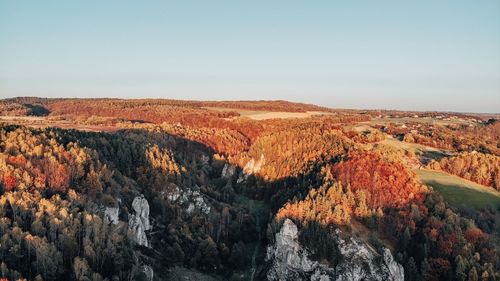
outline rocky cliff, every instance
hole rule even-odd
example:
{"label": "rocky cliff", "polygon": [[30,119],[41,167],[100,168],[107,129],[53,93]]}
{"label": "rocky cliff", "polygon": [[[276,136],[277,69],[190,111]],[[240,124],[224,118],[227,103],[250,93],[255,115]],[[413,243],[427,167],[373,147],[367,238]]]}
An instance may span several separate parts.
{"label": "rocky cliff", "polygon": [[258,174],[256,173],[260,172],[261,166],[265,164],[265,158],[263,154],[261,154],[261,156],[259,160],[255,160],[253,157],[244,167],[243,170],[245,174],[249,175],[254,174]]}
{"label": "rocky cliff", "polygon": [[143,265],[141,268],[142,273],[143,273],[146,278],[147,281],[153,281],[154,279],[154,272],[152,267],[148,265]]}
{"label": "rocky cliff", "polygon": [[395,261],[388,249],[383,249],[380,254],[369,245],[364,242],[354,238],[343,239],[339,230],[332,234],[332,238],[337,246],[336,251],[340,253],[338,260],[333,262],[334,265],[330,266],[324,265],[310,259],[308,250],[303,247],[299,242],[298,237],[299,232],[297,227],[291,220],[286,219],[280,230],[275,236],[275,244],[268,246],[266,260],[270,263],[270,268],[267,273],[268,280],[300,280],[323,281],[333,280],[344,281],[350,280],[359,281],[404,281],[404,275],[403,267]]}
{"label": "rocky cliff", "polygon": [[250,161],[249,160],[243,168],[237,180],[237,184],[243,182],[247,180],[249,175],[256,174],[258,174],[265,163],[265,158],[263,154],[261,154],[261,156],[259,160],[255,160],[253,157]]}
{"label": "rocky cliff", "polygon": [[223,178],[230,178],[234,175],[236,170],[236,166],[226,163],[223,168],[221,176]]}
{"label": "rocky cliff", "polygon": [[134,198],[132,203],[132,207],[135,213],[129,216],[129,228],[134,234],[135,239],[138,244],[145,246],[149,246],[149,244],[145,231],[150,230],[151,226],[149,220],[149,211],[150,211],[148,202],[143,195]]}
{"label": "rocky cliff", "polygon": [[195,211],[199,211],[205,214],[210,214],[211,208],[204,199],[203,195],[200,191],[198,186],[195,186],[191,189],[182,189],[176,185],[173,190],[167,194],[164,194],[165,197],[173,203],[183,206],[187,214],[190,215],[194,213]]}
{"label": "rocky cliff", "polygon": [[104,219],[106,223],[114,224],[114,225],[118,224],[119,220],[119,207],[105,207],[104,212]]}

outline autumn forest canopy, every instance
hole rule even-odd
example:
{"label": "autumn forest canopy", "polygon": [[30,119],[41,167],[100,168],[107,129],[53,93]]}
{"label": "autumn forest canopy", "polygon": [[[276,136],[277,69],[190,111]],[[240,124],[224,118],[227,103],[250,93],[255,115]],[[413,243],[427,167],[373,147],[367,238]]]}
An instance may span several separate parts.
{"label": "autumn forest canopy", "polygon": [[[419,112],[333,109],[314,105],[281,101],[191,101],[156,99],[54,99],[26,97],[0,100],[0,280],[280,280],[275,273],[299,280],[331,280],[314,278],[339,276],[349,257],[344,245],[365,246],[367,258],[358,264],[365,280],[383,280],[387,275],[394,280],[500,280],[500,123],[495,115],[478,115],[444,112]],[[281,252],[287,257],[303,256],[301,267],[293,267],[293,260],[279,267]],[[297,238],[290,242],[284,232],[293,230],[297,229]]]}

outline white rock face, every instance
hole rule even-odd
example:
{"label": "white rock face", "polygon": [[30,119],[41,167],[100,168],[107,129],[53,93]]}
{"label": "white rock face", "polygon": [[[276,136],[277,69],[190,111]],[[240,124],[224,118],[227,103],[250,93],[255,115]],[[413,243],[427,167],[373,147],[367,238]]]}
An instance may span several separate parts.
{"label": "white rock face", "polygon": [[[182,194],[181,189],[177,186],[175,186],[175,189],[171,192],[170,192],[166,195],[169,200],[171,201],[175,201],[179,199]],[[163,192],[162,195],[164,195]]]}
{"label": "white rock face", "polygon": [[226,163],[223,168],[221,176],[223,178],[230,178],[234,175],[236,168],[235,166],[228,163]]}
{"label": "white rock face", "polygon": [[200,210],[204,213],[207,214],[209,214],[211,209],[210,206],[208,206],[204,200],[203,196],[197,191],[196,191],[192,193],[193,197],[193,200],[196,208]]}
{"label": "white rock face", "polygon": [[247,176],[246,174],[242,173],[241,172],[237,180],[237,183],[241,183],[246,180]]}
{"label": "white rock face", "polygon": [[391,276],[400,276],[400,278],[393,280],[404,280],[404,270],[403,266],[396,262],[395,262],[393,257],[389,249],[385,248],[383,254],[383,258],[384,262],[388,267]]}
{"label": "white rock face", "polygon": [[209,163],[210,157],[207,155],[203,154],[201,158],[203,164],[206,165]]}
{"label": "white rock face", "polygon": [[314,267],[317,267],[317,264],[309,259],[307,251],[301,247],[299,243],[297,226],[291,220],[286,219],[281,228],[280,232],[276,233],[276,244],[267,247],[266,260],[273,260],[273,266],[266,276],[270,280],[288,280],[287,277],[297,278],[296,272],[311,272]]}
{"label": "white rock face", "polygon": [[[323,266],[316,262],[309,259],[307,250],[302,248],[298,240],[298,230],[296,225],[291,220],[286,219],[282,227],[275,237],[275,244],[267,247],[266,260],[271,262],[271,268],[267,274],[267,280],[274,280],[284,281],[288,280],[326,280],[330,280],[329,275],[322,272]],[[312,277],[305,279],[301,278],[309,274]],[[323,272],[328,270],[328,268],[324,268]]]}
{"label": "white rock face", "polygon": [[404,271],[403,266],[394,261],[393,257],[389,249],[383,248],[382,259],[379,259],[381,255],[368,246],[364,242],[351,238],[344,240],[339,237],[340,231],[337,229],[337,236],[338,248],[343,258],[342,262],[336,266],[337,276],[336,280],[342,281],[355,280],[373,280],[404,281]]}
{"label": "white rock face", "polygon": [[144,246],[149,247],[149,243],[145,231],[150,230],[151,226],[149,220],[149,211],[150,211],[148,202],[143,195],[135,197],[132,203],[132,207],[134,210],[135,214],[131,214],[129,218],[129,229],[134,233],[135,241],[140,245]]}
{"label": "white rock face", "polygon": [[118,224],[119,220],[119,208],[117,207],[106,207],[104,211],[104,221],[109,224],[109,223],[114,224]]}
{"label": "white rock face", "polygon": [[260,159],[256,161],[256,160],[252,158],[244,167],[243,170],[246,174],[251,175],[249,174],[254,174],[259,172],[263,164],[265,164],[265,159],[263,154],[262,153]]}
{"label": "white rock face", "polygon": [[143,265],[141,268],[141,271],[145,274],[146,278],[146,280],[151,281],[153,281],[154,273],[153,268],[151,266],[147,265]]}
{"label": "white rock face", "polygon": [[[168,194],[167,197],[171,202],[175,202],[181,205],[186,205],[186,213],[191,214],[196,210],[198,210],[205,214],[210,214],[211,208],[205,201],[202,194],[197,190],[190,190],[192,189],[184,190],[180,189],[182,188],[176,187],[175,190]],[[199,189],[197,186],[195,189]]]}
{"label": "white rock face", "polygon": [[267,274],[268,280],[280,280],[278,281],[293,280],[330,281],[330,280],[345,281],[351,280],[358,281],[364,280],[373,281],[404,281],[404,274],[403,267],[394,261],[389,249],[384,249],[382,256],[376,252],[368,245],[361,241],[350,238],[344,241],[340,236],[340,232],[338,229],[332,238],[335,240],[339,252],[342,257],[334,268],[331,268],[309,259],[309,252],[301,246],[298,240],[298,230],[296,225],[291,220],[286,219],[281,229],[275,236],[276,240],[275,244],[268,246],[266,260],[272,264]]}
{"label": "white rock face", "polygon": [[243,172],[239,177],[236,183],[240,183],[246,180],[247,180],[248,176],[260,172],[261,168],[265,163],[265,158],[263,154],[261,154],[260,160],[256,160],[252,158],[243,168]]}

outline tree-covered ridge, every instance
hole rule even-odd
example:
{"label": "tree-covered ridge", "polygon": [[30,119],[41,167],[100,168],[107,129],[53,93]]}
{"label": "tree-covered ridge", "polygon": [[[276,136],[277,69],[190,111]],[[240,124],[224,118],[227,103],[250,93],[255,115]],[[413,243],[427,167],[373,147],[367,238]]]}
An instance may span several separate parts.
{"label": "tree-covered ridge", "polygon": [[332,167],[332,171],[333,177],[343,184],[348,185],[354,192],[360,190],[366,192],[366,201],[369,207],[376,209],[380,207],[386,207],[406,204],[406,203],[414,198],[425,190],[421,183],[417,180],[415,174],[403,164],[399,162],[393,162],[383,158],[380,154],[372,152],[366,152],[362,153],[357,152],[349,154],[349,158]]}
{"label": "tree-covered ridge", "polygon": [[197,128],[192,128],[180,125],[173,125],[165,124],[159,125],[147,124],[141,125],[126,123],[120,125],[122,128],[139,128],[144,129],[150,132],[163,133],[187,139],[192,141],[201,143],[213,149],[215,152],[228,155],[234,155],[246,150],[247,150],[250,144],[250,140],[242,134],[235,130],[229,129],[209,128],[205,127]]}
{"label": "tree-covered ridge", "polygon": [[306,197],[302,200],[295,202],[290,202],[284,205],[278,212],[276,216],[276,220],[282,220],[286,218],[292,218],[305,224],[309,223],[318,223],[323,226],[334,225],[345,225],[350,223],[352,217],[364,218],[375,214],[377,210],[369,209],[366,203],[366,192],[359,190],[353,193],[349,186],[343,187],[339,182],[327,182],[320,187],[310,189]]}
{"label": "tree-covered ridge", "polygon": [[22,128],[1,128],[0,133],[1,144],[0,171],[4,179],[1,185],[0,210],[2,225],[0,232],[1,237],[2,275],[15,279],[21,276],[49,280],[57,280],[74,273],[75,278],[79,274],[80,280],[101,280],[115,275],[121,278],[138,274],[139,261],[133,259],[133,243],[126,227],[108,225],[95,211],[99,204],[110,205],[116,204],[113,198],[127,186],[101,162],[96,152],[72,142],[62,146],[57,140],[56,133],[49,131],[44,132],[27,130]]}
{"label": "tree-covered ridge", "polygon": [[[250,173],[254,172],[265,179],[272,180],[281,179],[287,177],[296,177],[310,173],[313,168],[320,166],[333,160],[341,155],[345,154],[356,145],[344,136],[341,131],[332,129],[325,130],[312,127],[307,129],[297,128],[279,131],[259,137],[252,145],[248,151],[232,159],[241,167],[247,167]],[[258,164],[250,165],[255,159]],[[258,169],[254,169],[256,165],[260,165]]]}
{"label": "tree-covered ridge", "polygon": [[[66,147],[58,143],[51,132],[38,134],[28,130],[24,130],[20,128],[11,130],[2,128],[0,132],[1,147],[2,151],[1,164],[4,181],[4,191],[10,191],[15,190],[46,189],[56,192],[65,192],[70,185],[84,180],[85,175],[90,172],[90,151],[80,147],[74,143],[68,143]],[[96,161],[97,169],[100,169],[101,163]]]}
{"label": "tree-covered ridge", "polygon": [[463,152],[451,157],[445,157],[438,161],[434,161],[428,164],[428,167],[438,170],[442,170],[447,172],[483,185],[490,186],[500,191],[500,157],[495,155],[476,152]]}
{"label": "tree-covered ridge", "polygon": [[489,236],[477,227],[473,220],[464,218],[450,209],[439,194],[431,193],[412,204],[400,209],[392,209],[384,219],[384,236],[398,241],[404,259],[406,256],[405,271],[414,272],[414,264],[421,271],[409,280],[419,280],[419,274],[422,280],[444,280],[448,279],[457,280],[466,280],[475,271],[486,280],[496,280],[497,276],[495,265],[498,253],[493,240],[495,235]]}
{"label": "tree-covered ridge", "polygon": [[500,122],[493,119],[473,126],[457,125],[449,125],[445,126],[436,124],[430,124],[410,123],[406,125],[398,125],[392,124],[378,127],[386,132],[409,143],[415,143],[443,149],[468,152],[477,151],[496,155],[500,156]]}
{"label": "tree-covered ridge", "polygon": [[415,174],[402,164],[385,159],[377,153],[369,152],[362,153],[358,152],[352,152],[347,159],[332,166],[327,165],[322,172],[324,184],[318,188],[311,188],[303,200],[288,203],[278,211],[277,216],[279,220],[288,217],[305,223],[310,222],[316,222],[322,225],[342,225],[349,224],[352,218],[364,219],[374,215],[383,215],[383,209],[402,206],[421,196],[427,191],[415,178]]}
{"label": "tree-covered ridge", "polygon": [[[331,115],[292,119],[251,120],[218,113],[203,115],[208,110],[190,102],[146,100],[134,101],[102,99],[96,105],[107,107],[100,111],[88,101],[23,99],[17,102],[43,105],[58,102],[68,105],[68,116],[60,117],[66,122],[105,122],[115,127],[108,133],[49,128],[28,128],[20,126],[0,126],[0,260],[0,278],[39,280],[141,280],[149,277],[148,272],[154,271],[154,280],[167,280],[177,268],[195,270],[222,280],[260,280],[266,277],[265,251],[282,220],[290,218],[299,226],[301,239],[318,262],[334,265],[336,256],[331,247],[331,235],[339,228],[348,235],[359,236],[372,247],[384,246],[389,247],[397,262],[404,265],[406,280],[466,280],[475,276],[480,280],[499,280],[497,209],[463,210],[450,208],[438,194],[422,185],[413,170],[421,165],[418,152],[390,145],[395,139],[380,143],[388,133],[409,142],[412,135],[424,135],[437,143],[454,143],[449,147],[451,158],[440,158],[449,166],[462,157],[465,172],[475,175],[491,175],[497,161],[492,153],[495,142],[495,122],[478,123],[476,127],[430,126],[421,124],[393,125],[373,128],[369,124],[370,115],[347,111],[334,111]],[[138,239],[139,213],[136,208],[139,201],[148,205],[149,221]],[[456,153],[481,147],[483,153]],[[86,117],[88,107],[97,115]],[[148,123],[134,117],[152,118]],[[36,119],[60,118],[51,116]],[[476,136],[485,133],[483,140]]]}
{"label": "tree-covered ridge", "polygon": [[[304,242],[310,249],[314,249],[318,259],[336,264],[336,254],[328,250],[328,237],[337,226],[362,236],[364,227],[369,228],[370,236],[365,238],[372,241],[373,245],[383,245],[394,249],[397,260],[405,267],[405,280],[468,280],[469,276],[476,274],[486,280],[495,280],[499,278],[496,266],[498,258],[497,248],[494,236],[498,233],[490,226],[484,228],[491,234],[484,233],[471,219],[463,218],[448,206],[439,195],[424,188],[413,178],[414,174],[405,167],[372,153],[362,153],[356,152],[346,160],[337,164],[323,172],[325,183],[318,188],[310,188],[308,193],[300,199],[294,199],[285,204],[277,213],[275,218],[278,222],[289,217],[302,226],[301,234],[304,238]],[[389,176],[382,175],[389,172]],[[360,222],[363,227],[357,226]]]}
{"label": "tree-covered ridge", "polygon": [[[198,101],[182,100],[160,99],[136,99],[132,100],[116,99],[53,99],[29,97],[6,99],[0,101],[0,115],[38,115],[30,109],[35,106],[38,106],[38,110],[45,109],[44,115],[50,114],[54,115],[75,114],[102,116],[103,113],[109,117],[120,115],[144,116],[145,111],[149,111],[148,118],[157,118],[162,116],[153,117],[156,114],[160,114],[164,117],[170,116],[167,111],[168,110],[178,113],[189,114],[202,113],[223,117],[239,116],[237,112],[231,110],[222,112],[211,111],[204,109],[208,107],[241,110],[268,111],[298,112],[315,111],[321,111],[326,112],[331,110],[327,108],[309,104],[291,102],[278,100],[274,101]],[[143,113],[130,111],[130,109],[137,109]],[[122,113],[116,110],[122,110]]]}
{"label": "tree-covered ridge", "polygon": [[[59,280],[64,277],[73,280],[121,280],[142,278],[142,266],[156,260],[158,267],[185,263],[195,268],[206,269],[232,267],[243,258],[242,247],[257,238],[254,219],[245,208],[233,206],[234,191],[229,180],[209,180],[209,175],[220,174],[221,166],[204,154],[207,150],[198,144],[190,144],[188,140],[159,137],[157,142],[150,143],[154,136],[137,132],[128,132],[117,135],[59,130],[39,131],[13,127],[2,127],[0,133],[1,141],[1,206],[0,210],[2,225],[0,229],[3,276],[15,279],[22,276],[30,279]],[[151,217],[155,234],[151,234],[151,247],[160,252],[152,252],[138,245],[125,221],[133,214],[132,199],[143,193],[151,203]],[[119,208],[120,223],[110,225],[102,211],[107,208]],[[176,197],[191,196],[204,206],[191,209],[189,201],[185,202]]]}

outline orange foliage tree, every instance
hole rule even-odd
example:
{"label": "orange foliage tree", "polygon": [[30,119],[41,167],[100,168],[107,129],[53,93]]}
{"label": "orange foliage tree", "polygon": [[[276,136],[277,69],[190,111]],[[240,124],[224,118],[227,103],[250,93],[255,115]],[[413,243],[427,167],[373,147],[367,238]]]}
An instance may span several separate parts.
{"label": "orange foliage tree", "polygon": [[389,206],[407,202],[425,189],[417,180],[414,173],[401,163],[389,161],[383,158],[380,154],[372,152],[356,152],[351,154],[348,159],[332,167],[332,173],[334,177],[345,185],[349,185],[353,191],[362,190],[366,192],[368,208],[376,208]]}

